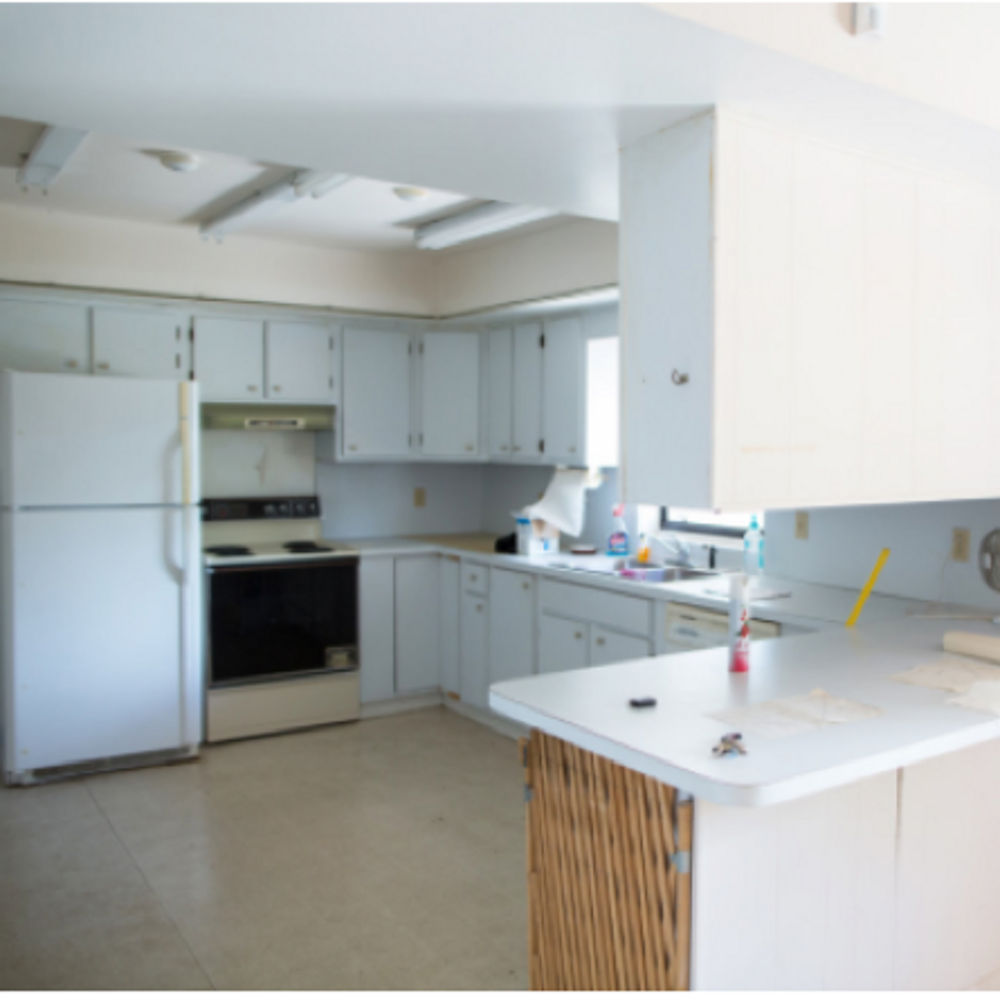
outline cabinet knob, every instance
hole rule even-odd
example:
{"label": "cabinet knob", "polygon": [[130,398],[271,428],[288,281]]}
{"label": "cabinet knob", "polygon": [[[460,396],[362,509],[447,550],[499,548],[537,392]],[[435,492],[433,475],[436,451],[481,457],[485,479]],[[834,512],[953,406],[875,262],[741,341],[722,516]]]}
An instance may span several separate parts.
{"label": "cabinet knob", "polygon": [[272,391],[276,392],[280,392],[282,387],[279,385],[273,385],[272,387]]}
{"label": "cabinet knob", "polygon": [[260,388],[256,385],[251,384],[247,386],[247,390],[251,392],[257,392]]}
{"label": "cabinet knob", "polygon": [[671,379],[674,384],[679,386],[687,384],[689,381],[689,375],[686,373],[681,373],[675,368],[671,374]]}
{"label": "cabinet knob", "polygon": [[65,361],[65,366],[69,368],[74,369],[78,367],[79,363],[76,359],[69,359]]}
{"label": "cabinet knob", "polygon": [[531,584],[529,581],[526,581],[522,582],[522,589],[526,590],[530,590],[531,588]]}
{"label": "cabinet knob", "polygon": [[474,450],[474,445],[472,444],[467,443],[465,446],[465,451],[468,452],[473,452]]}
{"label": "cabinet knob", "polygon": [[476,611],[478,612],[482,612],[484,607],[482,603],[476,605]]}
{"label": "cabinet knob", "polygon": [[511,450],[515,452],[517,452],[521,450],[521,446],[517,445],[513,445]]}
{"label": "cabinet knob", "polygon": [[580,631],[576,631],[575,633],[574,631],[574,638],[578,640],[582,639],[584,634]]}
{"label": "cabinet knob", "polygon": [[502,444],[498,447],[500,451],[507,451],[508,449],[508,445],[504,444]]}
{"label": "cabinet knob", "polygon": [[107,362],[99,362],[96,367],[100,370],[104,371],[108,371],[110,368],[110,364]]}
{"label": "cabinet knob", "polygon": [[478,578],[478,574],[474,573],[471,573],[469,579],[474,582],[479,579]]}
{"label": "cabinet knob", "polygon": [[603,637],[597,637],[596,640],[596,645],[601,646],[605,645],[605,638]]}
{"label": "cabinet knob", "polygon": [[575,453],[576,451],[576,446],[574,445],[570,445],[566,450],[570,453]]}
{"label": "cabinet knob", "polygon": [[357,451],[359,447],[355,444],[350,444],[348,447],[350,451]]}

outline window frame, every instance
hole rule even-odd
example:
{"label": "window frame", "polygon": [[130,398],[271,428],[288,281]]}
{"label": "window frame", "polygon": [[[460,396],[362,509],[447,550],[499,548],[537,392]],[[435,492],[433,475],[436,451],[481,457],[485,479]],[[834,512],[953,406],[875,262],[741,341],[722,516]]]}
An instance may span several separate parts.
{"label": "window frame", "polygon": [[669,506],[660,506],[660,530],[710,535],[731,538],[742,538],[747,529],[690,521],[671,521],[669,515]]}

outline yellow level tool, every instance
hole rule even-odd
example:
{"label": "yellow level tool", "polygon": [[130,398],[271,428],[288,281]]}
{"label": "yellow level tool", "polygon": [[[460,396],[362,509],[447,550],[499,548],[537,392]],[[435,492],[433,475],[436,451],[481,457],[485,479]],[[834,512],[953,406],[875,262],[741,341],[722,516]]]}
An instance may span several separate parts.
{"label": "yellow level tool", "polygon": [[880,553],[869,577],[861,591],[851,613],[844,624],[847,628],[855,625],[860,615],[862,610],[870,595],[883,568],[890,555],[890,548],[883,548]]}

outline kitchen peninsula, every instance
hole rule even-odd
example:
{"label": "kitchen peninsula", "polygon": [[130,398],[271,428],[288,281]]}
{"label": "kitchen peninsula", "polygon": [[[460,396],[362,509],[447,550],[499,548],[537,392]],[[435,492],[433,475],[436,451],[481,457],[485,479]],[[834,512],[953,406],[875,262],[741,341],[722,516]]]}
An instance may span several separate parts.
{"label": "kitchen peninsula", "polygon": [[[701,650],[494,684],[489,695],[493,710],[533,729],[526,751],[532,985],[541,988],[858,989],[960,988],[976,985],[1000,968],[1000,870],[994,860],[1000,836],[1000,800],[991,790],[1000,770],[1000,717],[948,703],[951,693],[894,680],[894,676],[939,658],[943,633],[954,628],[995,636],[997,628],[985,622],[913,617],[903,620],[754,643],[749,675],[729,674],[725,649]],[[748,707],[808,695],[819,689],[858,708],[856,719],[776,734],[760,729]],[[742,728],[747,755],[715,757],[711,750],[724,732]],[[655,698],[653,708],[630,707],[634,698]]]}

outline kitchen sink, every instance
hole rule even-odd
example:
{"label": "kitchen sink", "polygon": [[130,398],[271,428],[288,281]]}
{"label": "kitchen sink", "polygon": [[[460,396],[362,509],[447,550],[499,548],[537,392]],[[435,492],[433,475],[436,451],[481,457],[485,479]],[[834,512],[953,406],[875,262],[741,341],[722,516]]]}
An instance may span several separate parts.
{"label": "kitchen sink", "polygon": [[620,569],[615,571],[618,576],[625,579],[633,579],[645,582],[672,582],[716,576],[718,572],[714,570],[675,566],[645,566],[639,565]]}

